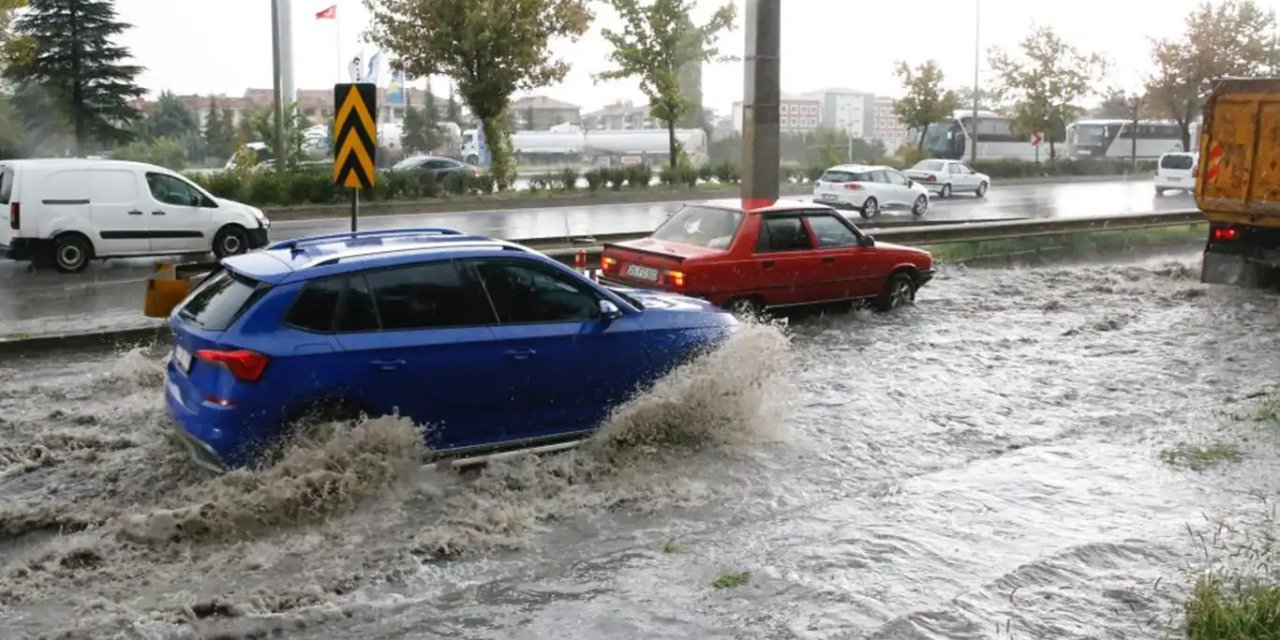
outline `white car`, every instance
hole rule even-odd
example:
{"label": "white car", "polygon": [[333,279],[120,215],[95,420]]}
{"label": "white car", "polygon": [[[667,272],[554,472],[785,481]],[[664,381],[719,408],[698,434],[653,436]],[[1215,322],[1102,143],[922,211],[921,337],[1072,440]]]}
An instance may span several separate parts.
{"label": "white car", "polygon": [[219,258],[242,253],[268,244],[269,222],[260,209],[232,201],[216,198],[181,175],[156,165],[110,160],[65,159],[0,161],[0,257],[51,263],[59,272],[70,273],[84,271],[90,259],[213,252]]}
{"label": "white car", "polygon": [[943,198],[948,198],[955,192],[973,193],[979,198],[984,197],[991,183],[989,176],[975,171],[963,162],[954,160],[926,159],[921,161],[905,172],[907,176],[920,183],[930,191],[937,193]]}
{"label": "white car", "polygon": [[1196,182],[1195,171],[1197,164],[1198,154],[1190,152],[1171,152],[1161,155],[1158,161],[1154,179],[1156,195],[1159,196],[1164,194],[1166,190],[1180,190],[1188,192],[1194,191]]}
{"label": "white car", "polygon": [[874,218],[883,210],[901,209],[910,211],[914,216],[924,216],[929,206],[929,193],[925,188],[894,168],[885,166],[839,165],[825,171],[815,184],[813,197],[814,201],[840,209],[858,210],[863,218]]}

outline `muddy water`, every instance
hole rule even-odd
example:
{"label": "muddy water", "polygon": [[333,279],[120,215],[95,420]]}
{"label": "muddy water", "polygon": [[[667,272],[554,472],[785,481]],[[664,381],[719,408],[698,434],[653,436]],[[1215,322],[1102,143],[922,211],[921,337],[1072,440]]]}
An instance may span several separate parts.
{"label": "muddy water", "polygon": [[[275,467],[211,478],[192,469],[164,435],[159,355],[145,351],[0,363],[0,621],[0,638],[34,636],[180,638],[213,637],[417,638],[452,637],[1048,638],[1159,637],[1169,629],[1187,582],[1180,570],[1199,560],[1186,526],[1242,518],[1279,490],[1280,427],[1255,420],[1280,366],[1280,297],[1198,284],[1190,259],[1129,265],[945,272],[924,291],[917,307],[886,316],[859,312],[793,321],[789,328],[755,327],[622,409],[591,445],[569,454],[508,462],[462,478],[413,465],[417,445],[410,425],[387,417],[294,449]],[[1168,465],[1160,454],[1179,444],[1236,444],[1243,459],[1200,471]],[[728,572],[746,572],[746,585],[718,590],[712,583]]]}

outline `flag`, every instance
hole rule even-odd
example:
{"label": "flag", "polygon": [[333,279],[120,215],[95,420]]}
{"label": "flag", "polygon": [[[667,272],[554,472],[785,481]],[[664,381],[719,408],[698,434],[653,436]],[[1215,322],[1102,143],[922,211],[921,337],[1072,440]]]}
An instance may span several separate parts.
{"label": "flag", "polygon": [[403,71],[397,70],[393,72],[388,88],[387,98],[388,104],[401,105],[405,103],[405,77]]}
{"label": "flag", "polygon": [[330,19],[336,19],[336,15],[337,5],[335,4],[315,14],[315,18],[319,20]]}
{"label": "flag", "polygon": [[363,82],[378,84],[381,67],[381,51],[376,51],[370,58],[368,62],[368,67]]}
{"label": "flag", "polygon": [[356,83],[361,82],[361,58],[358,54],[351,62],[349,65],[349,71],[351,79],[351,82]]}

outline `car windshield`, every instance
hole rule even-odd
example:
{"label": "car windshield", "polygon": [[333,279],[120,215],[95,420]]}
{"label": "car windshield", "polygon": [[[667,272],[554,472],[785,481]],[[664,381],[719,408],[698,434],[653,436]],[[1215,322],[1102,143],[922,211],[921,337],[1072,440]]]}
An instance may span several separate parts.
{"label": "car windshield", "polygon": [[925,171],[940,172],[944,170],[944,163],[937,161],[926,161],[928,160],[917,163],[913,168],[913,169]]}
{"label": "car windshield", "polygon": [[407,158],[393,165],[392,170],[404,170],[414,168],[423,162],[425,158],[419,157],[410,157],[412,158]]}
{"label": "car windshield", "polygon": [[1185,154],[1173,154],[1164,156],[1161,160],[1160,166],[1164,169],[1183,170],[1188,170],[1192,168],[1194,163],[1192,156]]}
{"label": "car windshield", "polygon": [[658,240],[710,248],[723,249],[727,248],[736,233],[744,214],[740,211],[698,206],[686,206],[673,215],[653,232],[652,238]]}
{"label": "car windshield", "polygon": [[821,176],[820,180],[824,182],[835,183],[844,183],[867,180],[861,174],[853,172],[837,170],[828,170]]}

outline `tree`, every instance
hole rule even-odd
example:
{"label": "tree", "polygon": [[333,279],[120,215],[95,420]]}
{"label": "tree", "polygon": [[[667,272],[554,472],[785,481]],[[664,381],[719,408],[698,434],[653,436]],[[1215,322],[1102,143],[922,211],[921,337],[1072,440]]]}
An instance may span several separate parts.
{"label": "tree", "polygon": [[1106,67],[1102,58],[1096,54],[1085,54],[1062,40],[1052,28],[1042,26],[1026,37],[1020,44],[1021,56],[1016,56],[997,50],[991,56],[990,65],[1000,80],[1002,90],[1014,101],[1013,112],[1015,123],[1024,131],[1044,130],[1047,134],[1051,161],[1056,157],[1055,140],[1063,139],[1066,125],[1081,111],[1076,102],[1094,92],[1093,86]]}
{"label": "tree", "polygon": [[904,97],[894,103],[894,112],[906,127],[920,130],[917,148],[923,151],[924,139],[930,125],[950,117],[960,105],[959,98],[954,91],[942,89],[943,74],[936,61],[930,60],[912,69],[906,62],[899,62],[896,71],[906,92]]}
{"label": "tree", "polygon": [[202,155],[204,147],[199,125],[196,117],[177,96],[164,90],[158,98],[154,107],[143,123],[144,136],[149,140],[163,138],[181,143],[187,148],[187,157],[194,158]]}
{"label": "tree", "polygon": [[[30,0],[28,8],[13,24],[13,34],[25,42],[23,47],[9,47],[4,76],[20,88],[37,88],[48,97],[47,105],[69,123],[74,137],[76,155],[82,155],[90,145],[128,142],[134,135],[129,126],[142,116],[134,103],[145,94],[134,80],[143,68],[123,63],[130,57],[129,51],[112,40],[129,26],[118,21],[110,0]],[[39,106],[24,101],[19,107],[27,118],[43,115],[31,110]]]}
{"label": "tree", "polygon": [[17,9],[23,7],[27,4],[27,0],[0,0],[0,44],[7,43],[10,33],[10,29],[12,22],[12,18]]}
{"label": "tree", "polygon": [[407,153],[429,153],[440,146],[439,124],[434,113],[435,109],[425,105],[421,108],[408,108],[406,111],[401,143]]}
{"label": "tree", "polygon": [[462,122],[459,105],[457,101],[452,83],[451,83],[445,118],[447,121],[462,126]]}
{"label": "tree", "polygon": [[1215,2],[1205,2],[1187,15],[1185,33],[1173,39],[1153,41],[1152,54],[1155,70],[1149,79],[1147,87],[1152,102],[1161,106],[1168,116],[1177,122],[1182,131],[1184,148],[1190,148],[1190,126],[1202,105],[1201,98],[1211,87],[1215,79],[1228,76],[1247,77],[1275,73],[1277,60],[1273,32],[1276,21],[1274,13],[1265,11],[1253,0],[1222,0]]}
{"label": "tree", "polygon": [[663,121],[668,129],[670,166],[676,169],[679,161],[679,147],[675,132],[676,124],[692,108],[688,98],[681,93],[680,76],[690,64],[714,61],[728,61],[733,57],[721,55],[716,44],[721,33],[733,29],[737,11],[732,3],[720,7],[704,25],[698,26],[689,18],[694,2],[690,0],[652,0],[647,4],[641,4],[641,0],[610,0],[611,4],[626,25],[621,32],[605,29],[601,35],[613,46],[609,58],[615,68],[597,75],[597,79],[619,79],[633,77],[639,79],[641,91],[650,99],[652,117]]}
{"label": "tree", "polygon": [[514,92],[534,89],[563,80],[569,64],[552,56],[551,41],[561,38],[575,40],[587,30],[592,17],[585,0],[363,0],[371,17],[370,35],[373,41],[396,56],[406,71],[415,76],[446,75],[455,80],[462,97],[474,117],[479,118],[492,158],[490,172],[500,190],[509,187],[514,178],[506,118]]}
{"label": "tree", "polygon": [[208,111],[204,132],[204,140],[207,153],[215,157],[225,159],[231,157],[235,150],[235,140],[234,115],[230,109],[219,109],[215,98],[210,95]]}

